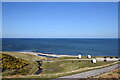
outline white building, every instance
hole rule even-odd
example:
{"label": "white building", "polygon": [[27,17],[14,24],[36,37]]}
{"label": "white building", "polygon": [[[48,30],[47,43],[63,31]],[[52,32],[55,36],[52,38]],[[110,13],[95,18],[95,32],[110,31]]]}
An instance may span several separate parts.
{"label": "white building", "polygon": [[92,63],[96,63],[98,61],[96,59],[92,59]]}
{"label": "white building", "polygon": [[91,55],[88,55],[88,58],[91,58]]}
{"label": "white building", "polygon": [[33,54],[36,56],[38,56],[38,54],[36,53]]}
{"label": "white building", "polygon": [[78,55],[79,60],[81,57],[81,55]]}

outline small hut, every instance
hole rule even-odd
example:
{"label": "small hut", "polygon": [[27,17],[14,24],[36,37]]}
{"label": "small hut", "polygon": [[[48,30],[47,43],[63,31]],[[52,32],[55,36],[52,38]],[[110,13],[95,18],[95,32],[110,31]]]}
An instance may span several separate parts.
{"label": "small hut", "polygon": [[91,55],[88,55],[88,58],[91,58]]}
{"label": "small hut", "polygon": [[81,57],[81,55],[78,55],[79,60]]}
{"label": "small hut", "polygon": [[38,56],[38,54],[36,53],[33,54],[36,56]]}
{"label": "small hut", "polygon": [[92,59],[92,63],[96,63],[98,61],[96,59]]}

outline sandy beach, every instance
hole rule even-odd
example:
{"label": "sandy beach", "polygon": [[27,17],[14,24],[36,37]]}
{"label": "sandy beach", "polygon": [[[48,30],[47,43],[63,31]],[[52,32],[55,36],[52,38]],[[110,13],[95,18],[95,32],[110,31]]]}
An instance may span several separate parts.
{"label": "sandy beach", "polygon": [[[64,55],[50,54],[45,53],[31,52],[19,52],[22,53],[34,55],[39,56],[53,57],[59,58],[62,57],[76,57],[78,56],[70,55]],[[96,59],[98,61],[105,61],[103,60],[112,61],[119,61],[120,58],[118,58],[112,57],[114,58],[106,57],[108,58],[98,57],[96,56],[95,60]],[[82,59],[82,58],[79,60],[91,60],[95,58],[86,59]],[[78,60],[77,58],[76,60]],[[72,60],[73,60],[73,59],[72,58]],[[75,60],[75,59],[74,58],[74,60]]]}
{"label": "sandy beach", "polygon": [[45,56],[56,57],[76,57],[78,56],[70,55],[63,55],[51,54],[44,53],[32,52],[21,52],[19,53],[24,53],[34,55],[38,56],[36,55],[40,55],[43,56],[41,55]]}

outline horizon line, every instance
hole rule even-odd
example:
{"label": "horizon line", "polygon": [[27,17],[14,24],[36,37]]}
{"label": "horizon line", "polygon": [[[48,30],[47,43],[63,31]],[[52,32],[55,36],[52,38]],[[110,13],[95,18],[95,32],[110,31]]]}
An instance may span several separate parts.
{"label": "horizon line", "polygon": [[120,0],[56,0],[58,1],[54,0],[0,0],[0,2],[119,2]]}
{"label": "horizon line", "polygon": [[[99,37],[99,39],[100,39],[100,38]],[[106,39],[107,39],[107,38],[106,37]]]}

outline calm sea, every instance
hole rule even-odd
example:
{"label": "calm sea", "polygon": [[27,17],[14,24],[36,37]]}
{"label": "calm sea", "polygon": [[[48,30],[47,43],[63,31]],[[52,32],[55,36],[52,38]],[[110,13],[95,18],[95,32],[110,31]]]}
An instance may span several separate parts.
{"label": "calm sea", "polygon": [[116,39],[97,39],[93,38],[89,39],[91,38],[86,39],[84,38],[85,39],[77,38],[3,38],[2,41],[2,50],[5,51],[24,51],[29,52],[33,51],[47,53],[51,54],[54,53],[52,54],[69,55],[76,55],[81,54],[85,56],[89,54],[96,56],[118,56],[118,40]]}

